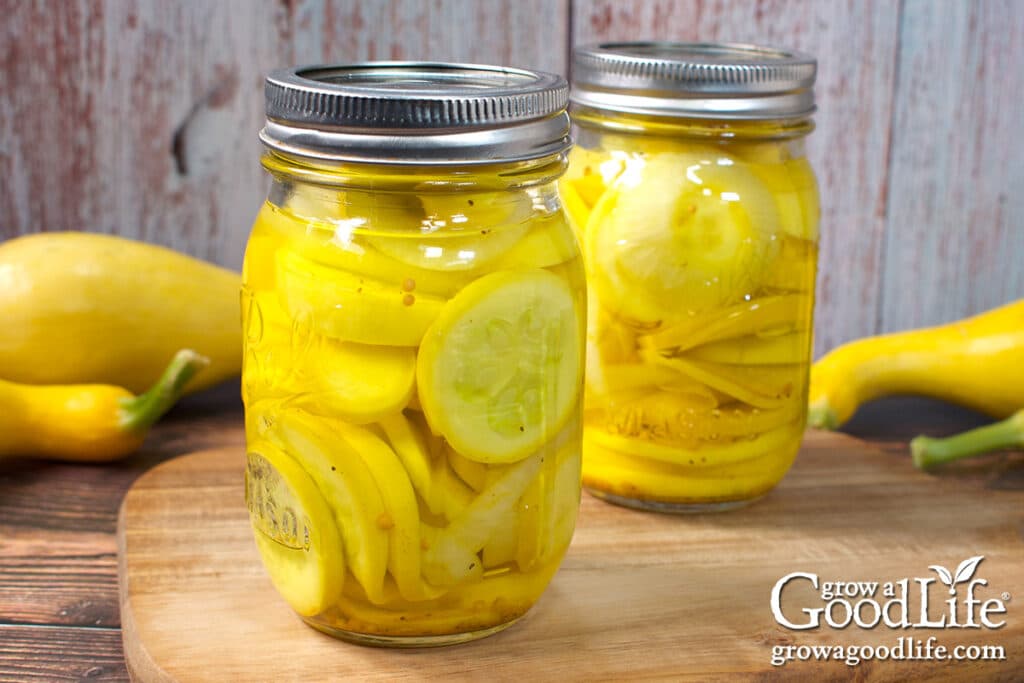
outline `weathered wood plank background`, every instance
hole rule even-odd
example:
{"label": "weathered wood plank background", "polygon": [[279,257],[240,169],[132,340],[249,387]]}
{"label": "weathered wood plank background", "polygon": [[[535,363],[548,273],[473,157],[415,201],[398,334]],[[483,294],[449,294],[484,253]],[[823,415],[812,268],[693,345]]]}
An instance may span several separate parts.
{"label": "weathered wood plank background", "polygon": [[861,335],[954,319],[1024,295],[1024,146],[1019,131],[1024,71],[1024,3],[1014,0],[877,0],[690,0],[399,0],[394,2],[345,0],[231,0],[166,3],[161,0],[0,0],[0,239],[38,230],[84,229],[116,233],[164,244],[238,268],[249,225],[265,190],[256,135],[262,119],[261,78],[272,67],[294,63],[367,59],[435,59],[503,63],[566,72],[571,44],[608,39],[734,40],[791,46],[819,56],[818,126],[809,147],[823,190],[823,238],[816,337],[817,353]]}

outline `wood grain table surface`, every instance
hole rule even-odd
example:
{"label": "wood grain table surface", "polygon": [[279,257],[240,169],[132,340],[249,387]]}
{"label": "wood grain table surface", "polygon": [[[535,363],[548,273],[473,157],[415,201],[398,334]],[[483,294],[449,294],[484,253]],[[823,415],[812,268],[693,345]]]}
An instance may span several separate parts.
{"label": "wood grain table surface", "polygon": [[[93,466],[21,461],[0,461],[0,681],[128,680],[122,651],[118,603],[115,529],[119,503],[134,480],[148,468],[175,456],[201,449],[242,444],[241,407],[235,387],[224,386],[187,399],[154,429],[141,452],[118,464]],[[864,408],[845,430],[910,463],[905,444],[916,433],[947,434],[981,424],[986,419],[966,411],[921,399],[887,399]],[[1024,454],[1000,454],[949,467],[935,476],[956,478],[966,487],[1024,489]]]}

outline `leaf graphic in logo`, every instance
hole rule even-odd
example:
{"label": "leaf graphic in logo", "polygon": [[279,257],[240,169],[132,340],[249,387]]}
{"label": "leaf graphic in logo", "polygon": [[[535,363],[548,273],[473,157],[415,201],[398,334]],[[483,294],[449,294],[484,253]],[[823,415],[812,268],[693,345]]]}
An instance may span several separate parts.
{"label": "leaf graphic in logo", "polygon": [[959,564],[954,575],[949,572],[946,568],[938,565],[930,565],[929,569],[935,570],[943,583],[949,587],[949,595],[955,595],[955,584],[970,580],[984,556],[977,556],[966,559]]}
{"label": "leaf graphic in logo", "polygon": [[941,581],[946,585],[950,587],[950,592],[953,593],[953,577],[949,571],[944,567],[937,565],[930,565],[928,568],[934,570],[938,574]]}
{"label": "leaf graphic in logo", "polygon": [[954,578],[954,583],[966,582],[971,579],[977,567],[984,558],[984,556],[976,556],[967,559],[960,563],[956,571]]}

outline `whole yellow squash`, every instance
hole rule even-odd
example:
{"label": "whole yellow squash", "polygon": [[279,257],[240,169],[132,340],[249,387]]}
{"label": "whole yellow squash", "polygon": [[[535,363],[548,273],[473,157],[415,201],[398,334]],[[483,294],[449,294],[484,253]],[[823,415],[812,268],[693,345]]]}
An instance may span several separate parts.
{"label": "whole yellow squash", "polygon": [[75,462],[107,462],[126,456],[141,446],[150,427],[173,406],[195,375],[205,367],[206,359],[190,350],[182,350],[173,357],[161,376],[148,391],[137,396],[120,387],[103,384],[47,385],[18,384],[0,379],[0,460],[9,457],[47,458]]}
{"label": "whole yellow squash", "polygon": [[879,397],[894,395],[919,395],[952,402],[1001,419],[1024,407],[1024,298],[1017,301],[966,319],[935,327],[900,332],[857,340],[834,349],[814,364],[811,370],[808,424],[813,427],[833,429],[847,421],[862,404]]}
{"label": "whole yellow squash", "polygon": [[79,232],[47,232],[18,237],[0,244],[0,379],[27,384],[110,384],[138,394],[154,382],[178,350],[187,347],[208,358],[211,364],[188,387],[189,392],[205,388],[240,373],[242,354],[239,302],[241,278],[239,274],[162,247],[107,235]]}

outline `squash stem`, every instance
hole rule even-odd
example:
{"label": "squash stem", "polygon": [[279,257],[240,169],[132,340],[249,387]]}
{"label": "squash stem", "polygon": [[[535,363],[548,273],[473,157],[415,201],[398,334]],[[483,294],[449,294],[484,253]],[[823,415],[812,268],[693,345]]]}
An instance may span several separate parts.
{"label": "squash stem", "polygon": [[928,469],[935,466],[995,450],[1024,446],[1024,409],[1001,421],[946,438],[939,439],[919,436],[910,442],[913,464],[920,469]]}
{"label": "squash stem", "polygon": [[834,430],[838,428],[838,420],[835,412],[829,404],[826,397],[822,397],[809,405],[807,422],[810,427],[819,429],[830,430]]}
{"label": "squash stem", "polygon": [[136,432],[146,430],[168,411],[180,398],[185,387],[195,374],[209,364],[209,359],[191,350],[186,349],[178,351],[155,384],[145,392],[138,396],[122,399],[120,427],[127,432]]}

